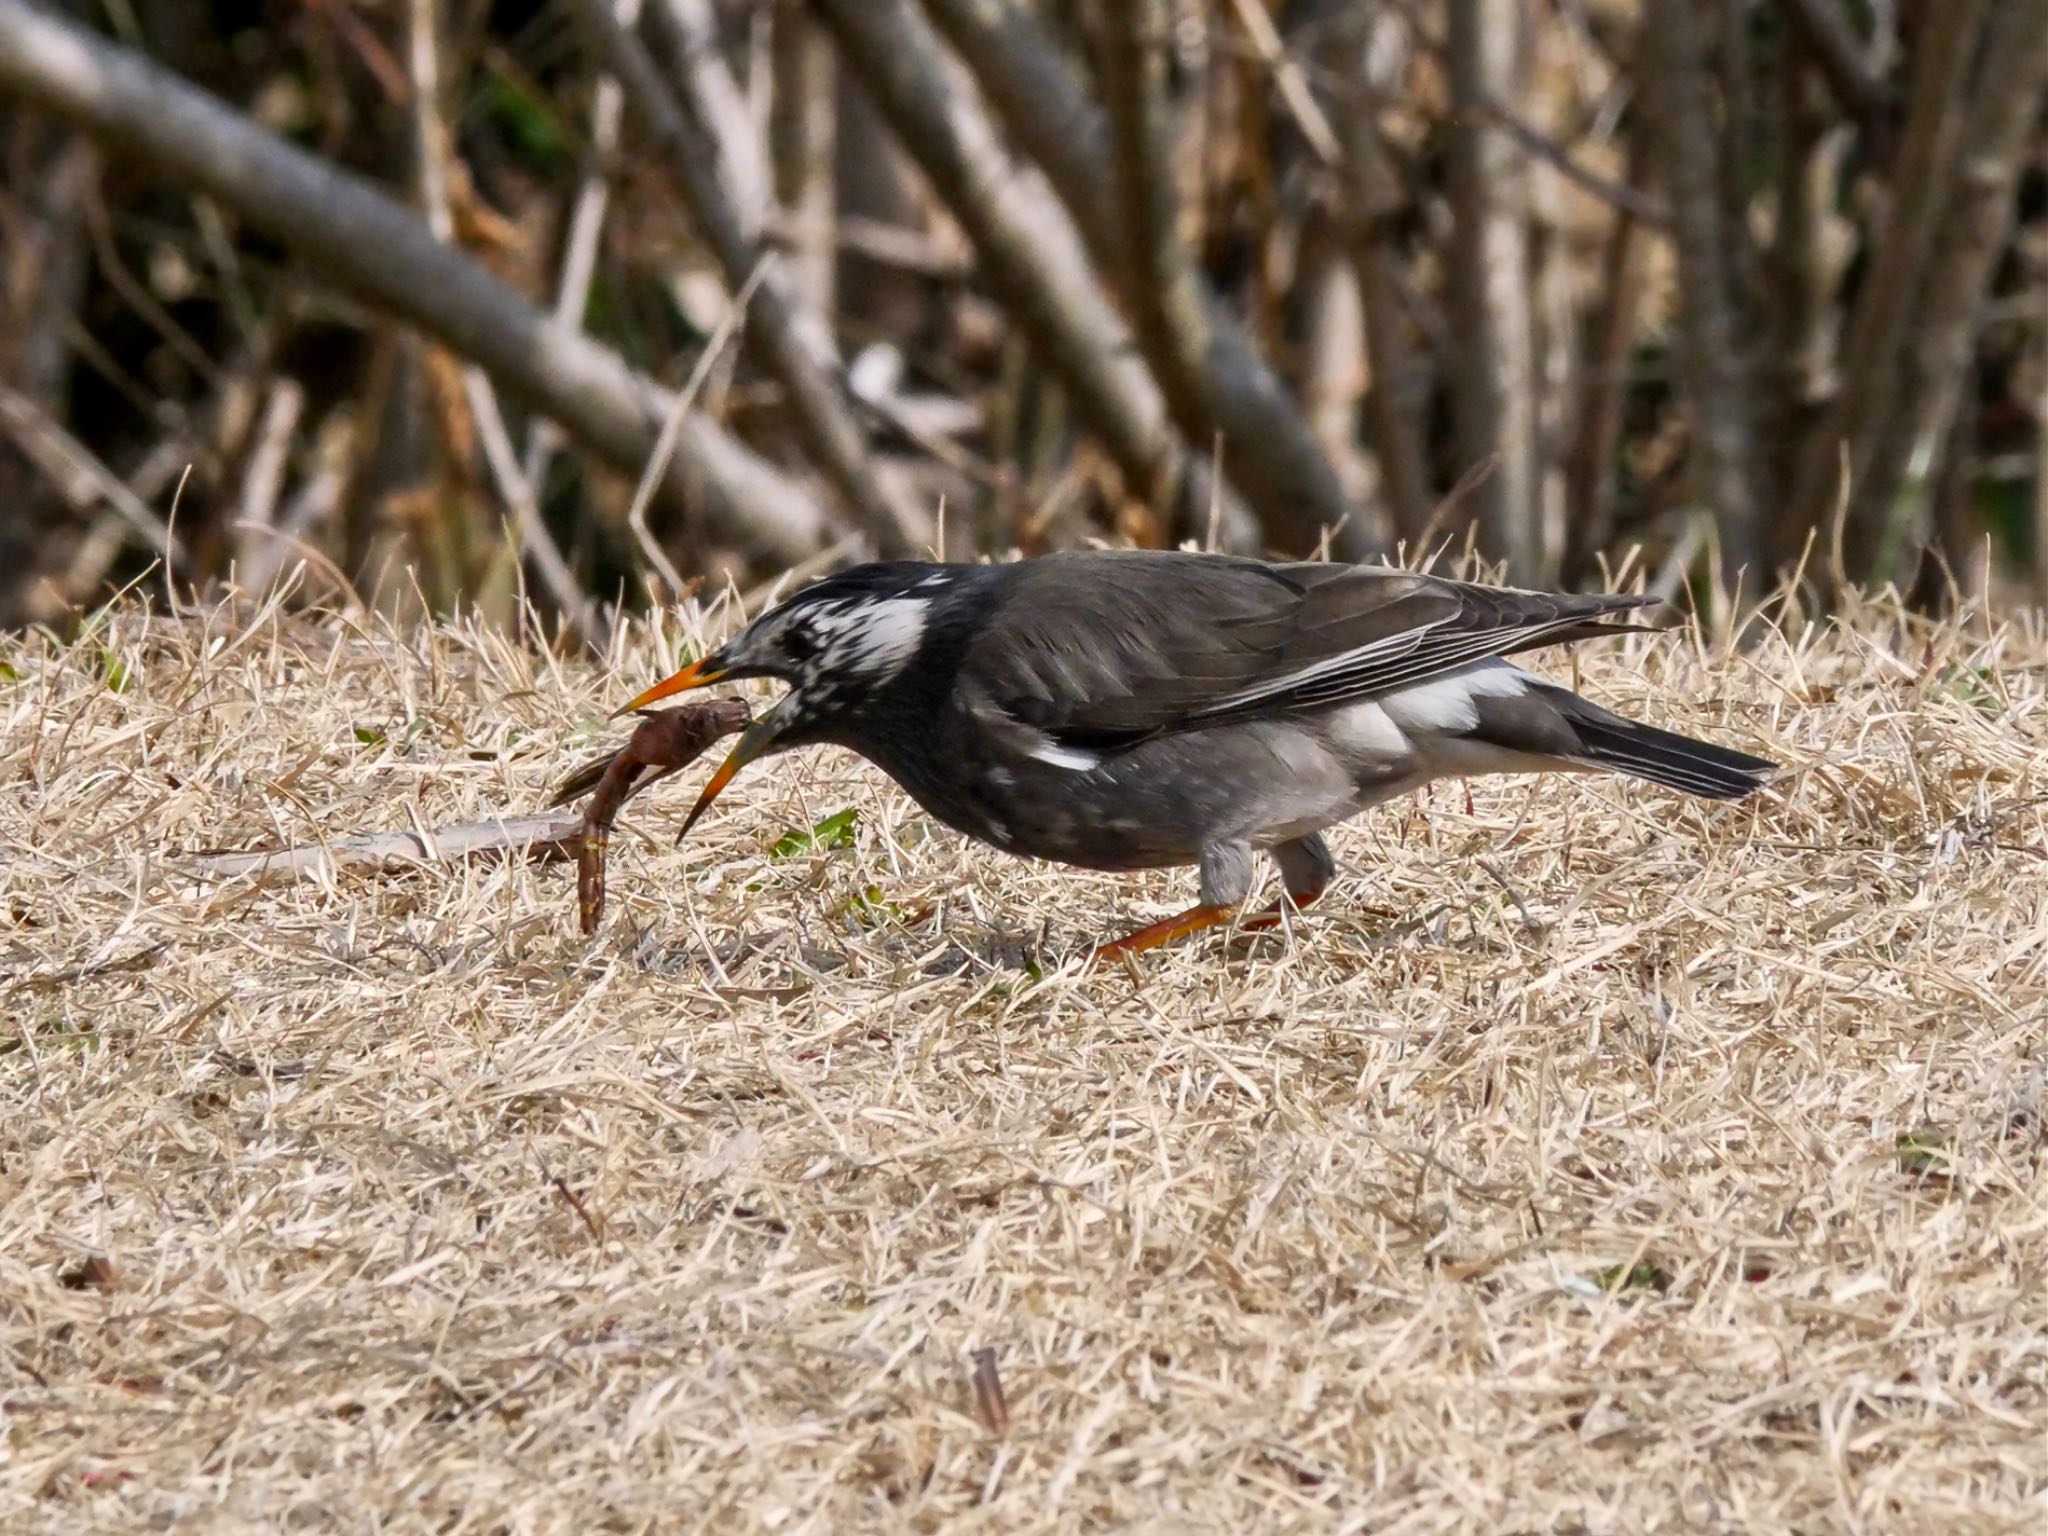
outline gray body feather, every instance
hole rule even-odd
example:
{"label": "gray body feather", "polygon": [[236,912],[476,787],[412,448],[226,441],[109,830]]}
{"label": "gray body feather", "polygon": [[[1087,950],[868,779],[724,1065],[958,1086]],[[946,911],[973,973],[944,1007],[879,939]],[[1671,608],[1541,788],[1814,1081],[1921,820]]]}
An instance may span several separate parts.
{"label": "gray body feather", "polygon": [[875,760],[942,822],[1011,852],[1112,870],[1200,863],[1204,901],[1225,905],[1244,899],[1254,849],[1274,850],[1290,892],[1319,888],[1329,869],[1319,831],[1440,776],[1533,771],[1618,771],[1702,796],[1735,797],[1759,786],[1772,763],[1629,721],[1501,660],[1516,651],[1640,626],[1613,622],[1648,599],[1518,592],[1369,567],[1282,564],[1168,553],[1069,552],[1005,567],[930,567],[917,656],[863,708],[857,728],[819,728],[808,739],[841,741]]}

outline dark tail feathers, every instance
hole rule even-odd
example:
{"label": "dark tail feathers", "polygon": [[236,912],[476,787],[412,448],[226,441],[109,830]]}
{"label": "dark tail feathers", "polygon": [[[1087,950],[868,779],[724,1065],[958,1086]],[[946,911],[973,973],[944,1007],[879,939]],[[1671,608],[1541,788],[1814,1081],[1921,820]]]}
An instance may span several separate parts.
{"label": "dark tail feathers", "polygon": [[1572,758],[1588,765],[1619,772],[1686,793],[1717,799],[1737,799],[1761,787],[1779,766],[1770,761],[1623,718],[1567,692],[1557,703],[1583,746]]}

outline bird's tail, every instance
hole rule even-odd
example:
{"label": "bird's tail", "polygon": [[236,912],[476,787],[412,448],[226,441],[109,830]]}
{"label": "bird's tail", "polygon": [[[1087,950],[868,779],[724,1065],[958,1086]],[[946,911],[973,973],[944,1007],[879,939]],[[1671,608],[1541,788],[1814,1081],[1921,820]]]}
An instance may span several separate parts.
{"label": "bird's tail", "polygon": [[1682,792],[1715,799],[1737,799],[1761,787],[1779,767],[1768,760],[1626,719],[1562,689],[1546,690],[1579,741],[1579,750],[1567,754],[1570,760],[1591,767],[1618,772]]}

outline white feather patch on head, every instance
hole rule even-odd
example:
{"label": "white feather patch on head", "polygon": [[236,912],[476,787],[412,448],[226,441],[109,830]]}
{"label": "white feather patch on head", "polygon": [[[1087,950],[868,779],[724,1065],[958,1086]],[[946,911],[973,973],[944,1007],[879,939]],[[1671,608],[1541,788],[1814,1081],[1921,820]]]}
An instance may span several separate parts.
{"label": "white feather patch on head", "polygon": [[1475,700],[1480,697],[1517,697],[1528,688],[1528,677],[1505,663],[1494,662],[1459,671],[1383,695],[1377,701],[1387,717],[1402,730],[1444,735],[1460,735],[1475,730],[1479,722]]}
{"label": "white feather patch on head", "polygon": [[808,620],[819,641],[821,657],[827,657],[834,669],[880,677],[894,676],[917,652],[924,637],[929,600],[923,598],[907,597],[857,600],[820,609]]}

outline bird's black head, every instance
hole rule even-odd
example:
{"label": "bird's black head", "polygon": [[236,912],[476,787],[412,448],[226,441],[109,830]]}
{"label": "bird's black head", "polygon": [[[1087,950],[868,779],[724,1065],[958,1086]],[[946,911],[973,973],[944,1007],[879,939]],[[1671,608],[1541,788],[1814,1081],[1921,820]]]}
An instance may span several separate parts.
{"label": "bird's black head", "polygon": [[947,566],[902,562],[866,564],[822,579],[770,609],[704,659],[700,666],[724,679],[767,677],[788,683],[790,691],[770,715],[778,720],[777,747],[793,746],[828,736],[835,722],[862,709],[874,695],[892,685],[922,649],[931,627],[933,609],[959,574]]}
{"label": "bird's black head", "polygon": [[911,562],[880,562],[855,567],[817,581],[772,608],[702,659],[635,698],[625,709],[636,710],[679,692],[724,681],[767,677],[788,683],[787,695],[744,733],[692,812],[691,822],[745,762],[768,753],[836,738],[842,725],[898,680],[923,647],[933,627],[934,613],[973,574],[974,568]]}

